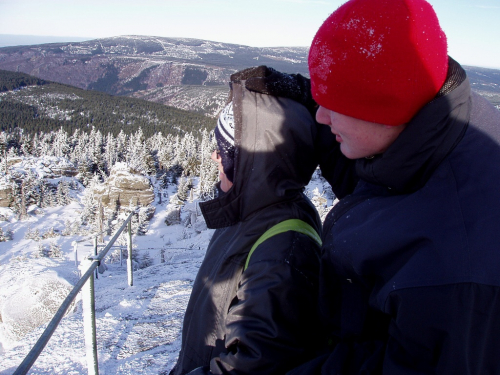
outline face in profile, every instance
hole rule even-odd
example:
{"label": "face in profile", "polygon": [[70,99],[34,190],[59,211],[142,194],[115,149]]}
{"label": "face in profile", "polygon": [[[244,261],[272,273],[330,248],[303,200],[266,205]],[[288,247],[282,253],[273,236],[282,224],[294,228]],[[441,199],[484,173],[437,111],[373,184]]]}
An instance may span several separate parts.
{"label": "face in profile", "polygon": [[223,192],[227,192],[233,185],[233,183],[229,180],[225,174],[223,169],[221,156],[218,150],[214,150],[211,156],[212,160],[217,163],[219,172],[219,176],[220,182],[221,182],[220,187]]}
{"label": "face in profile", "polygon": [[405,127],[405,125],[391,126],[370,122],[341,114],[320,106],[316,114],[316,120],[320,123],[329,126],[336,139],[340,144],[341,151],[348,159],[357,159],[371,156],[383,153],[396,139]]}

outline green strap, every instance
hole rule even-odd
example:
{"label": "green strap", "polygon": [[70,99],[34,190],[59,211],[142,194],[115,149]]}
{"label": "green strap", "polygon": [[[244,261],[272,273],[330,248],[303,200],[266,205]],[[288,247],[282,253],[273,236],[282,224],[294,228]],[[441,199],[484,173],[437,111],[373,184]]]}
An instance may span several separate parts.
{"label": "green strap", "polygon": [[255,243],[252,247],[247,257],[244,269],[245,271],[247,269],[251,256],[256,248],[263,242],[271,237],[281,233],[293,230],[294,231],[307,235],[315,241],[321,246],[322,242],[320,237],[316,231],[310,225],[303,221],[299,219],[290,219],[281,222],[268,229]]}

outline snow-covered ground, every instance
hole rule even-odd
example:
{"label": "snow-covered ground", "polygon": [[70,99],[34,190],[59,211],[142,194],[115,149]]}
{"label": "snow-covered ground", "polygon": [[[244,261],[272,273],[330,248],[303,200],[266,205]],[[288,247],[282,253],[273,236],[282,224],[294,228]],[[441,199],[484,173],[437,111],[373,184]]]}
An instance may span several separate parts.
{"label": "snow-covered ground", "polygon": [[[199,230],[204,226],[184,223],[170,226],[165,225],[167,203],[156,204],[156,213],[151,221],[146,236],[133,236],[133,245],[140,255],[148,253],[154,265],[134,271],[133,286],[128,286],[126,262],[107,263],[108,269],[95,280],[95,295],[98,361],[100,374],[167,374],[175,363],[180,347],[180,334],[184,312],[197,271],[202,261],[213,230]],[[43,285],[54,283],[53,293],[44,300],[61,300],[61,293],[65,295],[80,278],[73,243],[77,241],[77,253],[79,261],[92,252],[92,238],[82,236],[61,236],[61,232],[67,223],[77,220],[83,205],[76,201],[66,206],[46,208],[41,212],[31,213],[28,220],[18,221],[9,209],[1,208],[0,212],[7,220],[0,223],[4,232],[11,229],[14,239],[0,244],[0,375],[12,374],[41,335],[47,324],[43,324],[29,332],[23,332],[21,327],[16,331],[22,338],[13,338],[12,333],[5,329],[8,319],[28,316],[28,309],[34,305],[38,308],[36,316],[46,314],[46,308],[37,304],[36,299]],[[87,367],[81,298],[80,296],[71,312],[63,319],[42,353],[30,370],[29,374],[87,374]],[[61,251],[62,257],[35,257],[41,243]],[[51,233],[51,227],[55,232],[55,236],[37,241],[25,238],[26,232],[38,230],[40,234]],[[184,205],[181,217],[182,221],[196,213],[196,201]],[[315,178],[308,187],[311,196],[316,187],[321,194],[323,190],[323,182]],[[165,263],[160,262],[160,249],[165,249]],[[195,214],[198,225],[203,219]],[[111,237],[105,237],[105,244]]]}

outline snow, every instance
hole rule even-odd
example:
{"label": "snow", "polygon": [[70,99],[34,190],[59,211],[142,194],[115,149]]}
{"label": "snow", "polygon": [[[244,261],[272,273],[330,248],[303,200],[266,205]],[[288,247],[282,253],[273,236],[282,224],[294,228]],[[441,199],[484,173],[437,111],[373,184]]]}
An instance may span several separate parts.
{"label": "snow", "polygon": [[[96,331],[99,374],[167,374],[175,364],[180,349],[182,320],[194,280],[213,232],[205,227],[194,196],[194,202],[186,202],[181,211],[181,224],[166,226],[165,219],[171,205],[166,198],[162,204],[155,202],[156,213],[149,223],[149,230],[145,236],[133,236],[133,245],[141,257],[148,253],[153,260],[153,265],[133,272],[133,286],[128,286],[126,261],[106,262],[107,270],[95,280]],[[76,243],[78,263],[93,252],[92,237],[81,235],[60,235],[67,223],[76,221],[83,208],[83,192],[68,206],[44,208],[42,212],[31,213],[28,219],[20,222],[9,208],[0,208],[0,212],[8,221],[0,222],[0,227],[5,231],[9,228],[13,233],[13,240],[0,243],[0,349],[0,375],[12,374],[38,340],[47,324],[39,325],[38,321],[27,323],[26,327],[37,327],[27,331],[19,331],[16,338],[7,328],[12,319],[30,315],[27,310],[37,309],[40,320],[51,319],[43,315],[50,309],[44,303],[60,303],[80,277],[79,263],[75,264],[74,244]],[[81,292],[73,307],[57,328],[44,350],[31,368],[29,374],[87,374],[87,366]],[[38,241],[24,238],[27,231],[38,230],[41,234],[49,232],[53,228],[57,236],[39,240],[40,243],[59,247],[63,256],[58,258],[36,257]],[[310,196],[324,203],[322,182],[315,178],[308,188]],[[44,283],[52,286],[48,295],[40,295]],[[164,263],[160,262],[160,250],[165,248]],[[169,196],[174,196],[176,186],[169,186]],[[107,236],[99,247],[103,248],[111,236]]]}
{"label": "snow", "polygon": [[[126,266],[119,263],[107,263],[108,270],[95,279],[95,295],[99,368],[100,374],[152,374],[167,373],[174,364],[180,347],[180,332],[183,315],[194,279],[213,231],[209,230],[199,233],[180,224],[168,228],[163,222],[165,218],[165,207],[157,207],[157,211],[150,224],[147,236],[134,236],[133,244],[141,252],[148,251],[156,263],[148,268],[134,271],[134,286],[128,286]],[[41,280],[71,280],[74,285],[78,279],[78,269],[74,261],[73,241],[80,241],[84,238],[75,236],[61,237],[56,240],[64,252],[64,259],[39,258],[34,260],[28,253],[36,251],[35,241],[23,239],[23,234],[29,225],[45,233],[51,227],[62,227],[62,220],[77,215],[78,208],[76,202],[65,207],[47,208],[44,215],[26,222],[18,222],[12,218],[9,225],[14,232],[14,241],[0,243],[0,299],[2,319],[6,319],[3,311],[11,309],[11,314],[24,314],[23,300],[39,293],[30,292],[33,285],[39,284]],[[73,311],[63,319],[45,349],[31,369],[33,374],[79,374],[87,372],[82,311],[82,303],[79,297]],[[38,339],[46,326],[42,325],[15,342],[3,329],[4,320],[0,327],[0,342],[3,348],[1,354],[0,375],[12,374]],[[80,261],[93,250],[90,237],[78,244]],[[159,249],[166,247],[165,263],[159,263]],[[16,260],[24,254],[24,260]],[[7,208],[0,213],[7,214]],[[59,285],[55,291],[62,290]]]}

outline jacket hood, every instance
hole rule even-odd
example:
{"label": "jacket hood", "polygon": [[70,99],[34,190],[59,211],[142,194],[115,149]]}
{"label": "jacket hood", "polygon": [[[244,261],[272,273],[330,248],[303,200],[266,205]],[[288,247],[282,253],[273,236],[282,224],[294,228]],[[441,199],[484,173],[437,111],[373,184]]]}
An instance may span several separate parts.
{"label": "jacket hood", "polygon": [[453,150],[463,137],[469,123],[471,103],[471,93],[469,81],[462,67],[450,57],[448,74],[447,79],[435,99],[422,108],[401,133],[394,143],[382,155],[377,155],[372,159],[359,159],[356,164],[356,171],[362,180],[387,188],[393,193],[409,193],[417,190],[425,184],[432,173],[449,153]]}
{"label": "jacket hood", "polygon": [[250,91],[245,88],[244,81],[232,84],[232,96],[235,126],[235,165],[233,186],[228,192],[212,200],[200,203],[200,207],[209,228],[220,228],[233,225],[265,207],[296,198],[308,183],[318,163],[318,156],[314,146],[318,131],[317,125],[305,107],[290,99],[271,96]]}

